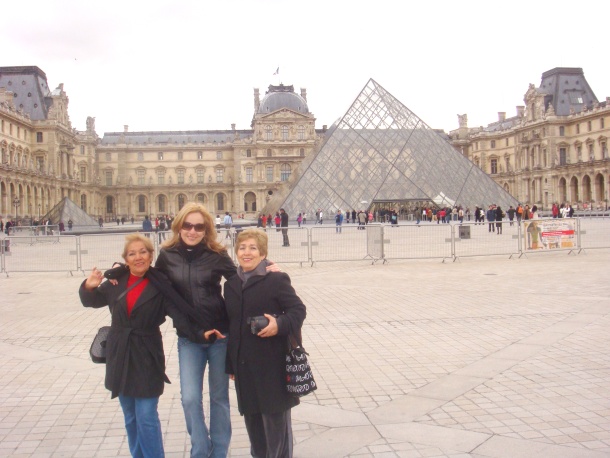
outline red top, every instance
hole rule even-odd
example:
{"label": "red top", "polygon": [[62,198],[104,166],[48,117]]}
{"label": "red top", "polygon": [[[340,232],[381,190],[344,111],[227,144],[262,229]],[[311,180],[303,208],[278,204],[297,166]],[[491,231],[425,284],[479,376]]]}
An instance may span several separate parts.
{"label": "red top", "polygon": [[[143,281],[133,288],[127,293],[127,312],[129,318],[135,304],[143,291],[147,285],[149,281],[146,277]],[[127,284],[127,289],[141,278],[130,274]]]}

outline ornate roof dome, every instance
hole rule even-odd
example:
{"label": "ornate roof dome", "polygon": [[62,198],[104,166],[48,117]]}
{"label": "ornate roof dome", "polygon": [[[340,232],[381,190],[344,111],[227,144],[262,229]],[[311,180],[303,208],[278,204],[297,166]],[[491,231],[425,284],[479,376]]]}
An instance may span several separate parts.
{"label": "ornate roof dome", "polygon": [[280,109],[285,108],[302,113],[309,113],[308,107],[305,98],[295,93],[293,85],[287,86],[281,84],[277,86],[270,85],[265,95],[262,99],[258,108],[257,113],[260,114],[270,113]]}

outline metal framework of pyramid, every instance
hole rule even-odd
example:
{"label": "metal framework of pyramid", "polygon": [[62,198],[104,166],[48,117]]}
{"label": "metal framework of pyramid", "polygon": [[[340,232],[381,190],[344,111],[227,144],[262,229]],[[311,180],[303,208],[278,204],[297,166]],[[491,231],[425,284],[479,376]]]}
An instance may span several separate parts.
{"label": "metal framework of pyramid", "polygon": [[262,212],[274,212],[282,206],[291,216],[303,211],[311,213],[320,207],[326,214],[333,213],[338,209],[365,209],[377,201],[428,201],[440,207],[458,205],[471,208],[496,204],[506,208],[518,202],[480,169],[376,82],[371,78],[344,116],[332,126],[318,152],[310,155],[292,175],[285,187],[273,196]]}
{"label": "metal framework of pyramid", "polygon": [[97,222],[68,197],[64,197],[61,201],[52,208],[43,218],[51,220],[51,224],[59,224],[62,220],[67,228],[68,220],[72,220],[74,226],[98,226]]}

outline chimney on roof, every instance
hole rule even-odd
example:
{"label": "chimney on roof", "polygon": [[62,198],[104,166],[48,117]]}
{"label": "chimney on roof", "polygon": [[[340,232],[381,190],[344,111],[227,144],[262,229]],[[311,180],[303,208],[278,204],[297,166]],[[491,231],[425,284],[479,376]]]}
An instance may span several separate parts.
{"label": "chimney on roof", "polygon": [[234,123],[231,124],[231,128],[234,132],[236,129],[236,124]]}
{"label": "chimney on roof", "polygon": [[500,122],[504,122],[506,118],[506,112],[498,112],[498,121]]}
{"label": "chimney on roof", "polygon": [[254,88],[254,104],[255,112],[258,112],[260,105],[260,95],[259,90],[258,88]]}
{"label": "chimney on roof", "polygon": [[517,115],[520,119],[521,118],[524,116],[525,112],[525,106],[518,106],[516,107],[517,111]]}
{"label": "chimney on roof", "polygon": [[128,127],[129,127],[128,125],[124,125],[124,133],[127,133],[128,131]]}
{"label": "chimney on roof", "polygon": [[301,91],[301,96],[306,102],[307,100],[307,93],[306,88],[302,88],[300,89]]}

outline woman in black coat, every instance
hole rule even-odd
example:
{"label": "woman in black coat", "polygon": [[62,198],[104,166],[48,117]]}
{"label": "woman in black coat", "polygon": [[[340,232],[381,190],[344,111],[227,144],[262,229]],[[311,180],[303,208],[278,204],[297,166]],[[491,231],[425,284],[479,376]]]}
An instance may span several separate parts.
{"label": "woman in black coat", "polygon": [[[286,356],[289,334],[300,338],[301,327],[306,315],[306,307],[294,291],[287,273],[267,272],[267,236],[265,232],[254,229],[246,229],[239,234],[235,248],[239,264],[237,275],[226,281],[224,292],[229,321],[229,332],[226,371],[235,382],[239,411],[244,417],[251,444],[251,453],[253,457],[283,458],[292,457],[292,435],[290,409],[299,404],[298,398],[289,395],[286,388]],[[269,323],[255,334],[251,328],[251,317],[266,317]]]}
{"label": "woman in black coat", "polygon": [[[112,399],[118,396],[124,415],[130,450],[133,457],[164,457],[161,428],[157,410],[158,400],[164,389],[164,383],[170,383],[165,373],[165,356],[159,326],[164,322],[167,315],[171,316],[176,326],[195,340],[204,340],[187,319],[152,283],[147,276],[153,257],[153,247],[150,239],[140,234],[131,234],[126,237],[123,257],[129,270],[117,279],[116,286],[109,281],[102,284],[103,274],[95,267],[82,284],[79,291],[81,301],[85,307],[99,308],[109,305],[111,313],[111,327],[107,338],[105,387],[111,391]],[[207,331],[205,339],[218,332]]]}

